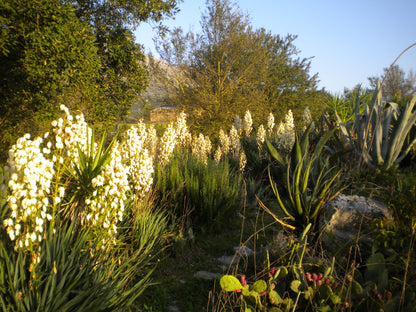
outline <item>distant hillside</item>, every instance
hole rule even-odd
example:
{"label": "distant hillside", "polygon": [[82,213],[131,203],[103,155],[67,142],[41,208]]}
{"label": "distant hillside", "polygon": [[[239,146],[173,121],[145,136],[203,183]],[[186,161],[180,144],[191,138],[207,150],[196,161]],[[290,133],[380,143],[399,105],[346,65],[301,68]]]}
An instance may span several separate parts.
{"label": "distant hillside", "polygon": [[148,56],[146,56],[146,63],[149,73],[149,86],[146,92],[142,93],[141,98],[138,103],[132,105],[131,112],[129,118],[130,121],[134,122],[134,121],[144,117],[145,119],[149,118],[148,114],[151,109],[163,106],[171,106],[169,99],[171,94],[173,94],[177,85],[176,80],[178,73],[177,69],[163,61],[153,57],[152,59]]}

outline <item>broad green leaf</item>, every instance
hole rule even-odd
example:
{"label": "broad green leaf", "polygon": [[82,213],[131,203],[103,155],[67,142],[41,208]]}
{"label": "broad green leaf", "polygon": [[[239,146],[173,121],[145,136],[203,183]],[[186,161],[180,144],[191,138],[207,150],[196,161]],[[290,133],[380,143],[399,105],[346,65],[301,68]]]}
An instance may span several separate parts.
{"label": "broad green leaf", "polygon": [[293,280],[290,285],[290,288],[293,292],[298,293],[300,291],[299,288],[301,285],[301,281],[299,280]]}
{"label": "broad green leaf", "polygon": [[228,291],[235,291],[243,288],[243,287],[240,282],[237,278],[231,275],[224,275],[220,280],[220,285],[223,290]]}
{"label": "broad green leaf", "polygon": [[263,280],[258,280],[251,286],[251,290],[255,291],[259,293],[261,293],[267,290],[267,283]]}
{"label": "broad green leaf", "polygon": [[283,301],[281,297],[275,290],[271,290],[268,295],[269,297],[270,303],[276,305],[280,305]]}

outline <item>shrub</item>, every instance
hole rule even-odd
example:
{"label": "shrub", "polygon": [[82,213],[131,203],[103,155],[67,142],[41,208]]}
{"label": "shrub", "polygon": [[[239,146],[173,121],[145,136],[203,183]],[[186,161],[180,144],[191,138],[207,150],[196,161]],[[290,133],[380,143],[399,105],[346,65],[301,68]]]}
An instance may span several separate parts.
{"label": "shrub", "polygon": [[217,163],[211,159],[207,159],[207,165],[192,156],[181,153],[177,153],[169,162],[166,166],[158,165],[155,170],[155,188],[157,191],[159,202],[164,203],[168,202],[167,208],[176,218],[180,218],[186,215],[190,217],[193,225],[208,230],[221,227],[225,221],[236,213],[241,206],[241,199],[242,191],[241,178],[237,173],[232,171],[226,161]]}

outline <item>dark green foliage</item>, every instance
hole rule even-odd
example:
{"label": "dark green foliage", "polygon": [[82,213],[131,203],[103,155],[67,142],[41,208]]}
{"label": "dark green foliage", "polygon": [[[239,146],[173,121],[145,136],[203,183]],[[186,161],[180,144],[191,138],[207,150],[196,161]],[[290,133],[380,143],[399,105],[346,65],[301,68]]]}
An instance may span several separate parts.
{"label": "dark green foliage", "polygon": [[177,11],[176,4],[182,0],[118,0],[114,1],[84,0],[63,0],[64,2],[73,4],[79,19],[93,27],[101,65],[100,77],[97,83],[101,89],[100,105],[95,107],[90,117],[100,121],[119,121],[126,118],[133,103],[137,102],[139,95],[148,86],[148,79],[144,61],[143,47],[135,43],[135,38],[132,32],[139,23],[146,21],[160,22],[165,17],[172,17]]}
{"label": "dark green foliage", "polygon": [[69,108],[86,108],[97,94],[95,86],[99,73],[100,64],[91,27],[78,20],[71,6],[63,5],[59,0],[36,0],[32,1],[12,0],[0,2],[0,22],[3,26],[0,35],[0,70],[2,74],[0,80],[0,96],[2,100],[0,106],[0,129],[1,145],[7,147],[21,135],[27,132],[35,133],[56,117],[59,109],[59,104],[65,103]]}
{"label": "dark green foliage", "polygon": [[207,230],[218,229],[224,226],[225,222],[229,222],[229,218],[233,218],[242,205],[242,188],[241,179],[237,173],[231,170],[226,162],[216,163],[209,158],[207,165],[192,157],[181,154],[171,158],[168,164],[165,166],[158,165],[155,170],[155,186],[159,200],[176,218],[189,217],[192,223],[194,230],[201,228]]}
{"label": "dark green foliage", "polygon": [[384,100],[389,101],[397,101],[401,99],[405,99],[409,101],[416,91],[416,77],[414,72],[410,70],[407,74],[397,64],[388,68],[383,68],[383,74],[378,77],[376,76],[368,78],[370,85],[371,89],[377,89],[379,83],[383,83],[384,96]]}

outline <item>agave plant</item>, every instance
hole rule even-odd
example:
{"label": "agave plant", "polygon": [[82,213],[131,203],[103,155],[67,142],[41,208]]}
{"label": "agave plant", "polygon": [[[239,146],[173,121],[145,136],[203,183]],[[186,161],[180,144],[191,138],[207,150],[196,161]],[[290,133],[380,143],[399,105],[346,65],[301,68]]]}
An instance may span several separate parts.
{"label": "agave plant", "polygon": [[[354,121],[345,124],[336,112],[335,113],[340,130],[349,148],[355,151],[360,159],[359,164],[363,163],[371,168],[376,167],[381,167],[387,170],[398,165],[408,153],[416,141],[416,138],[412,140],[404,147],[407,135],[416,121],[416,112],[412,112],[416,102],[416,95],[406,106],[402,113],[397,104],[389,102],[383,102],[381,90],[379,86],[375,91],[369,105],[360,102],[359,97],[356,97],[354,116]],[[364,106],[363,112],[360,112],[361,103]]]}
{"label": "agave plant", "polygon": [[325,144],[334,132],[331,131],[322,136],[312,152],[310,150],[309,135],[311,130],[311,124],[300,138],[296,134],[294,146],[290,155],[283,157],[274,147],[270,142],[266,142],[271,155],[286,171],[283,187],[285,192],[285,198],[283,195],[269,173],[270,183],[280,208],[285,215],[294,225],[299,233],[303,231],[310,222],[314,231],[317,219],[324,204],[331,198],[331,194],[335,191],[333,187],[340,172],[329,166],[329,157],[323,157],[322,152]]}

